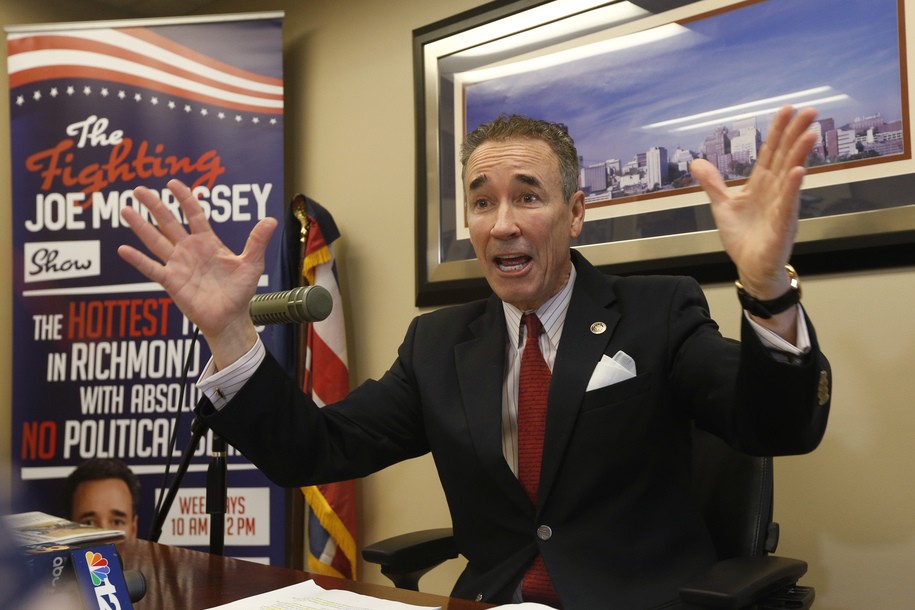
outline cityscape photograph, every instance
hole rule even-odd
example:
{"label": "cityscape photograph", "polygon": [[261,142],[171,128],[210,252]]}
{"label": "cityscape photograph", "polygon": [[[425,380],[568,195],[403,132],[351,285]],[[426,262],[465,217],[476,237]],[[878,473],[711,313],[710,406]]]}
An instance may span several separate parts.
{"label": "cityscape photograph", "polygon": [[580,185],[590,206],[606,206],[630,198],[696,186],[688,169],[695,158],[707,158],[728,181],[748,177],[765,138],[770,118],[781,105],[815,106],[820,114],[811,128],[818,133],[817,143],[808,160],[809,167],[899,158],[907,154],[904,121],[909,112],[903,105],[900,50],[905,48],[897,19],[897,0],[845,0],[837,12],[833,0],[768,0],[757,3],[739,3],[731,10],[702,15],[688,21],[660,26],[650,44],[617,45],[614,50],[478,82],[470,78],[464,88],[467,130],[508,111],[565,123],[580,152]]}

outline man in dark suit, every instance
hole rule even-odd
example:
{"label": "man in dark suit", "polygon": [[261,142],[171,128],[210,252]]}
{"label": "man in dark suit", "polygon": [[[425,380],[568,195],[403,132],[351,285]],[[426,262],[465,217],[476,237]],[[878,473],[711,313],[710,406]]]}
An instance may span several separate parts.
{"label": "man in dark suit", "polygon": [[[776,115],[752,176],[742,191],[729,192],[710,163],[695,160],[691,171],[708,192],[725,249],[737,266],[745,312],[740,346],[721,338],[697,283],[686,277],[605,277],[569,246],[584,226],[584,195],[577,188],[577,152],[564,130],[553,124],[516,117],[502,117],[468,135],[461,159],[470,239],[494,295],[488,299],[421,315],[413,321],[389,371],[379,381],[366,381],[339,403],[318,409],[264,350],[246,312],[263,266],[262,253],[276,222],[268,219],[256,225],[241,256],[234,255],[217,239],[189,190],[178,182],[169,184],[188,219],[190,235],[150,191],[140,188],[135,194],[159,222],[158,231],[128,207],[123,217],[164,265],[125,245],[119,252],[149,278],[162,284],[185,314],[200,327],[214,355],[199,384],[207,397],[197,409],[210,425],[280,485],[297,486],[363,476],[401,460],[432,452],[449,505],[458,548],[469,562],[453,594],[493,602],[537,600],[568,609],[666,607],[676,605],[677,588],[715,557],[708,534],[689,498],[689,429],[693,420],[746,452],[771,454],[812,451],[824,433],[829,399],[829,369],[801,307],[793,268],[786,267],[796,229],[803,163],[816,135],[806,130],[816,113],[785,108]],[[549,377],[541,455],[531,460],[524,366],[527,333],[535,340]]]}

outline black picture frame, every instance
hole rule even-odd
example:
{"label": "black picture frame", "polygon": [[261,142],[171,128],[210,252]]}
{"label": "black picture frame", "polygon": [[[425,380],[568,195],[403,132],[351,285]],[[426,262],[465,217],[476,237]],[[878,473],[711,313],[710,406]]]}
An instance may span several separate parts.
{"label": "black picture frame", "polygon": [[[454,170],[456,129],[453,121],[443,121],[440,115],[455,112],[453,97],[437,94],[447,86],[449,75],[440,73],[437,66],[454,49],[457,38],[482,31],[486,41],[512,35],[525,26],[520,18],[538,12],[538,19],[560,19],[573,13],[562,14],[564,0],[498,0],[413,31],[413,51],[415,90],[416,182],[416,305],[422,307],[464,302],[490,293],[467,240],[457,240],[454,214],[443,213],[449,204],[454,211],[456,200],[447,198],[459,185]],[[805,188],[802,193],[802,220],[791,260],[803,275],[873,269],[915,264],[915,164],[912,171],[869,177],[859,170],[854,179],[844,181],[840,171],[836,182]],[[732,280],[736,271],[719,244],[707,201],[686,207],[638,214],[645,221],[638,238],[616,243],[602,241],[604,233],[616,231],[612,223],[587,223],[577,246],[590,261],[606,272],[622,275],[641,273],[688,274],[705,283]],[[908,0],[897,0],[899,31],[903,118],[907,161],[913,164],[909,115],[904,6]],[[632,0],[633,4],[655,16],[694,4],[697,0]],[[828,217],[803,213],[805,208],[830,210]],[[463,253],[448,261],[442,253],[450,248]],[[672,223],[684,230],[671,234],[662,228]],[[760,3],[768,0],[734,1],[732,6]]]}

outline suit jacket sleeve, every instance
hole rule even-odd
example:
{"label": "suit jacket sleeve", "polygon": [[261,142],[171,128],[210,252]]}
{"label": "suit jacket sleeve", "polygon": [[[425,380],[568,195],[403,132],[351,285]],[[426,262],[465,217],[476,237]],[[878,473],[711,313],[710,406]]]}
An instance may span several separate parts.
{"label": "suit jacket sleeve", "polygon": [[741,312],[741,342],[724,346],[715,326],[700,320],[707,315],[707,305],[699,287],[690,281],[683,293],[683,307],[692,312],[683,316],[683,324],[696,326],[686,333],[676,358],[672,377],[677,393],[684,398],[688,414],[699,426],[716,434],[740,450],[753,455],[785,455],[806,453],[816,448],[823,436],[828,416],[831,373],[829,363],[820,350],[812,323],[807,319],[811,342],[811,351],[795,363],[777,355],[762,343]]}
{"label": "suit jacket sleeve", "polygon": [[429,450],[423,434],[419,400],[412,381],[409,346],[417,324],[414,320],[393,366],[379,381],[369,380],[354,390],[342,402],[320,408],[303,392],[269,353],[254,375],[225,407],[217,411],[207,399],[203,398],[197,408],[198,413],[209,426],[240,451],[274,482],[287,487],[317,484],[361,477],[399,461],[424,454]]}
{"label": "suit jacket sleeve", "polygon": [[763,345],[747,320],[742,315],[742,355],[737,379],[738,403],[750,405],[741,423],[744,441],[741,447],[745,452],[760,455],[782,455],[806,453],[816,448],[824,435],[829,411],[831,388],[831,369],[828,361],[821,351],[811,321],[807,320],[812,346],[810,352],[798,362],[790,362],[783,358],[776,358],[770,349]]}

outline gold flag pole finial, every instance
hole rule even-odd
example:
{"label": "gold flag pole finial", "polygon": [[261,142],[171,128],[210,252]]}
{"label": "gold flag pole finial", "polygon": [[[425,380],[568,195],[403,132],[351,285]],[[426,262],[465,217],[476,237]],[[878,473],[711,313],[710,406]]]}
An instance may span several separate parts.
{"label": "gold flag pole finial", "polygon": [[301,223],[300,236],[300,242],[305,243],[307,239],[309,228],[310,230],[310,221],[306,212],[306,201],[304,195],[298,194],[293,198],[292,205],[292,211],[294,216]]}

